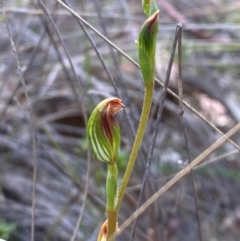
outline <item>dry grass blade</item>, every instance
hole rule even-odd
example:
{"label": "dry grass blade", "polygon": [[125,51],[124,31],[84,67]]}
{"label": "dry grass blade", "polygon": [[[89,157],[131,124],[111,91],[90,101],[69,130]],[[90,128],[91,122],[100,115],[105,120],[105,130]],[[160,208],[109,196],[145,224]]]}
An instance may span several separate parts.
{"label": "dry grass blade", "polygon": [[6,25],[13,52],[17,63],[18,74],[22,84],[24,91],[25,97],[27,102],[29,113],[29,119],[31,132],[32,142],[32,147],[33,167],[33,179],[32,200],[32,208],[31,229],[31,241],[35,241],[35,219],[36,199],[36,194],[37,174],[37,166],[36,145],[36,132],[35,128],[34,119],[32,115],[32,112],[31,105],[26,84],[23,76],[20,63],[15,45],[13,39],[9,26],[9,25],[6,14],[4,8],[3,9],[3,13],[5,20]]}
{"label": "dry grass blade", "polygon": [[119,233],[116,235],[120,235],[136,218],[140,215],[151,205],[160,197],[167,191],[182,178],[188,174],[194,168],[198,166],[201,162],[215,151],[222,145],[230,138],[240,130],[240,123],[239,123],[234,127],[218,140],[207,149],[177,174],[167,183],[161,188],[152,196],[137,210],[119,227],[120,229]]}
{"label": "dry grass blade", "polygon": [[[13,101],[14,97],[21,86],[21,80],[19,80],[12,94],[6,103],[6,105],[5,107],[0,114],[0,122],[3,121],[4,117],[11,102]],[[30,58],[27,66],[23,74],[24,77],[24,75],[31,67],[31,65],[33,61],[36,56],[39,49],[42,41],[46,33],[45,29],[39,39],[38,43],[33,53]]]}
{"label": "dry grass blade", "polygon": [[91,157],[91,152],[89,147],[87,153],[88,160],[87,164],[86,181],[83,196],[83,203],[81,207],[80,212],[76,225],[74,232],[71,238],[71,241],[74,241],[76,239],[78,231],[80,227],[83,216],[83,213],[86,205],[88,192],[89,184],[90,173],[91,165],[91,161],[90,163]]}
{"label": "dry grass blade", "polygon": [[[84,103],[83,98],[83,93],[82,89],[81,84],[78,79],[74,66],[69,53],[61,35],[57,27],[48,11],[45,6],[41,0],[38,1],[51,22],[60,40],[65,52],[76,81],[79,85],[80,93],[80,99],[73,85],[70,79],[70,82],[71,86],[77,100],[79,106],[82,111],[84,119],[85,127],[87,124],[87,114],[85,108],[83,104]],[[89,182],[90,169],[90,165],[91,155],[90,149],[88,146],[87,157],[87,167],[86,180],[83,197],[83,202],[80,209],[79,215],[73,235],[71,240],[75,240],[76,237],[78,232],[79,226],[80,226],[84,211],[87,198]]]}
{"label": "dry grass blade", "polygon": [[[72,61],[70,55],[58,29],[53,20],[51,16],[48,12],[45,6],[41,0],[39,0],[39,2],[44,11],[50,20],[60,40],[65,52],[75,78],[75,81],[79,84],[80,94],[80,99],[74,87],[74,84],[71,84],[72,89],[78,103],[78,104],[82,111],[85,126],[87,126],[87,114],[84,105],[84,100],[82,91],[82,87],[80,81],[79,81]],[[80,226],[83,215],[87,198],[89,182],[90,171],[91,163],[90,165],[91,156],[90,147],[88,147],[87,154],[87,164],[86,181],[83,196],[83,202],[81,206],[78,219],[76,225],[73,235],[71,239],[73,241],[75,240]],[[70,83],[72,83],[71,80]]]}
{"label": "dry grass blade", "polygon": [[[122,86],[121,87],[120,89],[123,94],[124,92],[124,99],[125,105],[127,105],[128,106],[130,102],[126,87],[124,84],[122,73],[120,68],[118,59],[117,58],[116,53],[115,53],[110,45],[108,45],[110,54],[114,64],[116,68],[117,74],[118,85]],[[106,37],[109,38],[108,35],[109,35],[107,30],[105,21],[103,18],[99,4],[99,2],[98,0],[94,0],[94,5],[96,9],[103,32]]]}
{"label": "dry grass blade", "polygon": [[[38,0],[45,13],[50,21],[60,40],[66,54],[68,60],[70,64],[71,69],[74,75],[76,82],[79,83],[75,69],[70,57],[70,56],[65,44],[59,31],[51,16],[48,12],[45,6],[41,0]],[[77,92],[75,88],[71,78],[68,76],[69,78],[71,87],[77,101],[79,105],[83,112],[84,113],[85,113],[84,106],[80,100]],[[86,114],[85,116],[84,114],[85,122],[87,122],[86,118]],[[69,72],[65,69],[65,72],[67,73]],[[66,68],[64,64],[63,63],[64,69],[65,67]],[[51,34],[52,33],[49,33],[49,37]],[[56,49],[58,50],[57,46]],[[53,41],[52,41],[53,43],[55,42]],[[64,62],[62,61],[61,61],[62,63]],[[80,96],[82,96],[81,94]]]}
{"label": "dry grass blade", "polygon": [[[127,54],[119,48],[114,44],[98,31],[91,25],[74,11],[70,8],[63,2],[60,0],[55,0],[58,2],[65,8],[70,12],[77,18],[82,22],[89,28],[93,31],[100,37],[103,39],[110,45],[120,53],[127,59],[132,63],[139,68],[140,68],[139,64],[135,61]],[[188,102],[183,101],[184,106],[185,106],[189,109],[196,115],[210,126],[221,135],[224,135],[224,133],[197,111],[187,103]],[[168,89],[168,94],[169,92],[172,96],[178,100],[179,100],[179,98],[172,90]],[[236,148],[240,151],[240,148],[235,142],[230,139],[228,141]],[[160,80],[156,79],[155,80],[162,86],[164,85]]]}

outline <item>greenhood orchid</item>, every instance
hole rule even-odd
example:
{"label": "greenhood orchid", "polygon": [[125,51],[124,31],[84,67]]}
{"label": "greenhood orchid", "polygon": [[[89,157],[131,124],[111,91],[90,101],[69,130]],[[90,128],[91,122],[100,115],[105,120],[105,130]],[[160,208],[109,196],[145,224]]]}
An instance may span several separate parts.
{"label": "greenhood orchid", "polygon": [[123,109],[124,105],[123,105],[121,100],[117,98],[113,97],[104,100],[98,104],[92,113],[89,119],[87,129],[88,137],[90,144],[97,159],[106,162],[110,162],[110,163],[115,161],[118,155],[118,151],[120,143],[120,129],[118,121],[115,119],[114,115],[118,112]]}

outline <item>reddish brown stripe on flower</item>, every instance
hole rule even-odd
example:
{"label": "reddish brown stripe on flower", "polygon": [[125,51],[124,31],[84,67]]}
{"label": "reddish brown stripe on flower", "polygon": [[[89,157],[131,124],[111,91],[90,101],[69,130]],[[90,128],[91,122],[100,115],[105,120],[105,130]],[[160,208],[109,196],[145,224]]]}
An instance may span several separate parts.
{"label": "reddish brown stripe on flower", "polygon": [[123,109],[124,105],[123,105],[121,100],[116,98],[115,99],[109,100],[109,101],[102,110],[101,113],[101,125],[104,132],[107,138],[112,145],[113,139],[113,135],[112,130],[117,123],[117,121],[114,117],[114,115],[118,112]]}

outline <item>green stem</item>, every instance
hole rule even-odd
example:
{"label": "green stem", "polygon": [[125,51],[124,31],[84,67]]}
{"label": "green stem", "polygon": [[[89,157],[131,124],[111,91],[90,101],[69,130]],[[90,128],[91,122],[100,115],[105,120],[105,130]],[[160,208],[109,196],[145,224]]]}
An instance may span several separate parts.
{"label": "green stem", "polygon": [[106,192],[107,200],[106,209],[109,210],[115,210],[116,199],[117,195],[117,186],[118,174],[118,170],[116,162],[114,162],[108,164],[108,170],[106,184]]}
{"label": "green stem", "polygon": [[135,138],[135,139],[129,159],[128,163],[119,192],[118,197],[116,208],[116,209],[118,213],[121,206],[121,205],[125,192],[127,186],[133,169],[138,152],[140,148],[145,131],[147,124],[150,112],[154,87],[154,81],[149,81],[145,82],[145,92],[144,96],[143,107],[137,132]]}
{"label": "green stem", "polygon": [[106,206],[108,218],[108,226],[107,237],[107,241],[115,241],[115,234],[117,223],[117,213],[115,208],[117,195],[117,191],[118,185],[117,186],[118,176],[118,170],[116,162],[115,161],[113,162],[108,164],[108,169],[106,185],[107,204]]}

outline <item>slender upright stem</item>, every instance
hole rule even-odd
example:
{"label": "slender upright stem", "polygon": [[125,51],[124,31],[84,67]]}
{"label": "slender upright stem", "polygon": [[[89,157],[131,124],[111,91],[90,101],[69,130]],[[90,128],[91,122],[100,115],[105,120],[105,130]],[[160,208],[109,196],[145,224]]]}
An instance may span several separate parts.
{"label": "slender upright stem", "polygon": [[150,82],[145,82],[145,92],[142,111],[138,128],[133,146],[129,159],[129,160],[123,179],[122,183],[119,190],[118,199],[116,207],[117,212],[119,211],[125,192],[127,186],[134,166],[137,156],[138,152],[140,148],[145,131],[147,124],[150,112],[154,87],[154,82],[148,81]]}
{"label": "slender upright stem", "polygon": [[118,170],[116,162],[115,161],[113,162],[108,164],[108,170],[106,186],[107,202],[106,208],[107,207],[108,222],[107,241],[115,241],[115,235],[117,223],[117,212],[115,207],[117,195],[117,188],[118,174]]}

